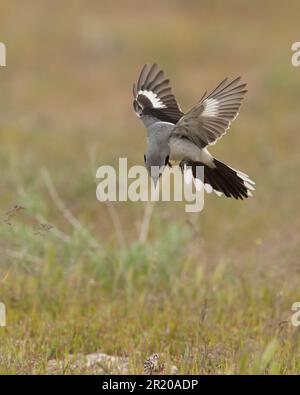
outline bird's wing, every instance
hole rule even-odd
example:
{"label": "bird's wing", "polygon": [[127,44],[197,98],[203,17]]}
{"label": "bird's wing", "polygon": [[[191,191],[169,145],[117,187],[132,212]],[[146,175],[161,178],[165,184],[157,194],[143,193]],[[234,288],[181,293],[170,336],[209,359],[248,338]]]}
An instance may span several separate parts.
{"label": "bird's wing", "polygon": [[138,115],[140,110],[143,115],[151,115],[162,121],[172,122],[175,125],[184,114],[179,107],[173,94],[168,79],[166,79],[162,70],[154,63],[153,65],[145,65],[141,72],[137,83],[133,85],[134,109]]}
{"label": "bird's wing", "polygon": [[247,90],[245,90],[246,84],[240,84],[240,76],[229,83],[227,78],[221,82],[208,96],[206,92],[197,105],[184,115],[177,123],[174,133],[178,134],[191,140],[198,146],[202,148],[209,144],[213,144],[226,133],[232,121],[237,117],[242,100]]}

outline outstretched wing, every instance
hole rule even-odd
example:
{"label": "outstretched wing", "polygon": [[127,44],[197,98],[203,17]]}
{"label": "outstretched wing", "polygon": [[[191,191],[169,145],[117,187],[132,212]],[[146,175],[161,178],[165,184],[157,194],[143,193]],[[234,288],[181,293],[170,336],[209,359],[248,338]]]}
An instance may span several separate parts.
{"label": "outstretched wing", "polygon": [[242,100],[247,90],[245,90],[246,84],[240,84],[240,77],[230,82],[226,79],[219,84],[207,97],[206,92],[199,103],[182,117],[177,124],[174,132],[191,140],[198,146],[202,148],[209,144],[213,144],[226,133],[232,121],[237,117]]}
{"label": "outstretched wing", "polygon": [[134,104],[134,108],[138,116],[145,115],[151,115],[162,121],[170,122],[176,124],[180,118],[184,115],[177,103],[169,84],[169,80],[165,78],[163,71],[159,69],[155,62],[152,66],[145,64],[141,72],[137,83],[133,85]]}

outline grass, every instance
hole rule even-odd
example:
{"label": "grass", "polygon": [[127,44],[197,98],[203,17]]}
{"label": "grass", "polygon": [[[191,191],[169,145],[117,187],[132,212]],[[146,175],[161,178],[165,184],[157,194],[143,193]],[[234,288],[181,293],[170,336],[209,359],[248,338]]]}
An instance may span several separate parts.
{"label": "grass", "polygon": [[[100,352],[129,358],[129,373],[143,373],[143,361],[153,353],[161,353],[168,366],[176,365],[180,373],[299,374],[299,329],[291,325],[292,304],[299,300],[299,217],[297,213],[300,189],[298,179],[300,137],[298,132],[299,70],[290,65],[290,43],[297,41],[299,4],[291,2],[289,7],[278,2],[240,6],[240,2],[232,1],[230,6],[217,2],[191,2],[188,7],[180,1],[157,5],[156,12],[146,6],[141,9],[138,2],[128,0],[122,12],[110,2],[90,2],[90,8],[79,0],[71,11],[67,5],[59,7],[52,2],[45,7],[32,0],[19,17],[19,4],[13,1],[0,6],[0,37],[7,47],[7,68],[0,68],[0,168],[1,211],[0,240],[0,299],[7,307],[7,326],[0,329],[0,374],[49,373],[48,362],[54,359],[65,361],[61,373],[90,373],[89,369],[69,370],[67,356]],[[96,201],[96,169],[103,164],[116,164],[119,157],[128,157],[130,164],[142,164],[146,137],[131,108],[131,84],[143,62],[156,60],[165,68],[185,111],[199,96],[225,76],[242,75],[249,85],[249,92],[238,119],[229,132],[211,151],[220,159],[250,174],[258,184],[254,197],[244,203],[206,195],[204,211],[199,214],[186,214],[182,204],[158,203],[154,208],[147,241],[138,241],[145,208],[142,203],[119,203],[109,206]],[[45,23],[45,15],[51,15],[51,24]]]}

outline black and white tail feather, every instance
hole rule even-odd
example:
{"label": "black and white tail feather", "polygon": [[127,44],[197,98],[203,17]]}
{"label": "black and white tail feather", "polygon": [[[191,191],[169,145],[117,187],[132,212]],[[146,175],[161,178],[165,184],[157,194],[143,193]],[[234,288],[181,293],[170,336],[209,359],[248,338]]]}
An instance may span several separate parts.
{"label": "black and white tail feather", "polygon": [[[183,170],[185,173],[185,179],[187,183],[190,183],[193,177],[197,191],[203,188],[208,193],[214,192],[219,196],[224,196],[242,200],[245,198],[251,197],[254,190],[255,183],[249,178],[249,176],[242,172],[234,169],[221,162],[216,159],[214,159],[215,168],[212,168],[200,162],[196,162],[188,161],[184,163]],[[197,168],[204,166],[204,179],[200,177],[201,172],[197,172]]]}
{"label": "black and white tail feather", "polygon": [[[239,77],[231,81],[225,79],[209,94],[205,93],[196,105],[185,114],[181,110],[171,89],[169,80],[165,78],[164,73],[157,65],[144,65],[137,83],[133,85],[134,100],[133,104],[135,111],[139,117],[150,115],[161,122],[167,122],[174,125],[173,137],[190,141],[202,151],[207,153],[210,157],[210,162],[193,161],[187,156],[182,158],[180,167],[186,171],[186,179],[194,178],[195,185],[199,188],[204,187],[205,191],[209,193],[213,191],[218,195],[239,199],[244,199],[252,196],[255,183],[244,173],[228,166],[214,158],[207,152],[207,146],[215,144],[227,131],[238,115],[241,104],[246,92],[246,83],[240,83],[241,78]],[[197,175],[197,166],[204,166],[204,178],[203,183]]]}

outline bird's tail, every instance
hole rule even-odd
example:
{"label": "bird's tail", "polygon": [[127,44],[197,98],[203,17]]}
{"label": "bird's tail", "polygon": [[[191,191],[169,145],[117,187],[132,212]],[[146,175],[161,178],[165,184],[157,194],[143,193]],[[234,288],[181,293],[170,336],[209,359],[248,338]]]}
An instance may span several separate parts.
{"label": "bird's tail", "polygon": [[204,166],[204,187],[207,192],[215,191],[216,195],[224,195],[228,197],[232,197],[236,199],[243,199],[252,196],[252,192],[255,188],[254,187],[255,183],[244,173],[234,169],[221,162],[214,158],[214,168],[209,167],[201,162],[190,162],[186,165],[192,169],[193,176],[197,178],[197,166]]}

